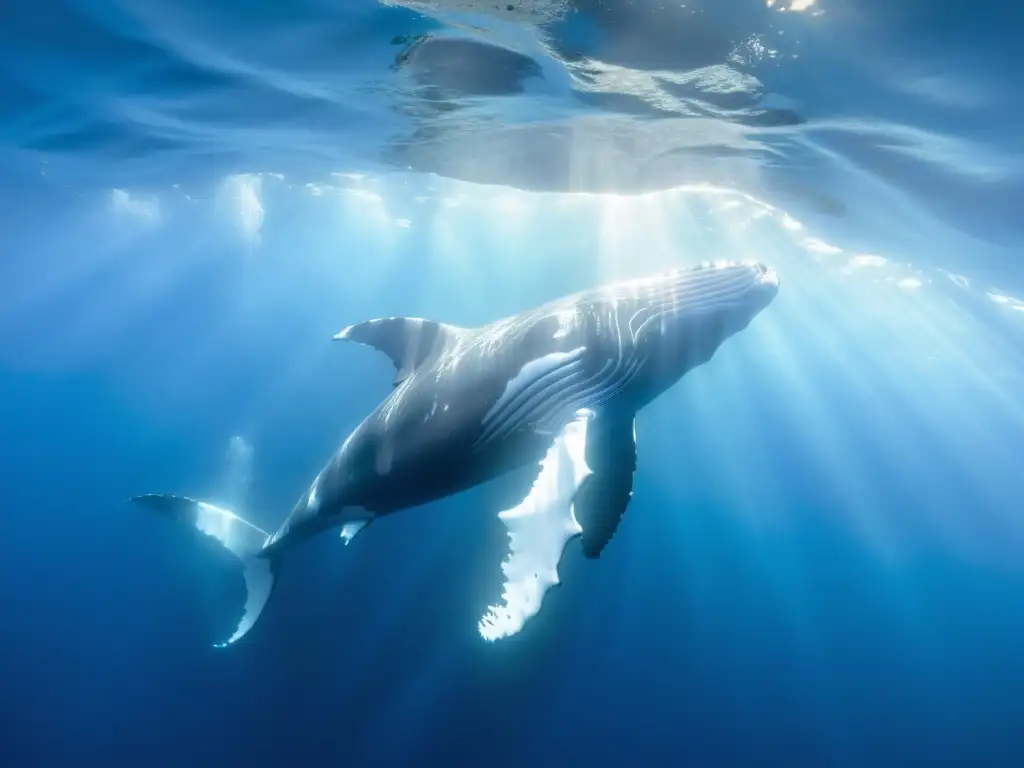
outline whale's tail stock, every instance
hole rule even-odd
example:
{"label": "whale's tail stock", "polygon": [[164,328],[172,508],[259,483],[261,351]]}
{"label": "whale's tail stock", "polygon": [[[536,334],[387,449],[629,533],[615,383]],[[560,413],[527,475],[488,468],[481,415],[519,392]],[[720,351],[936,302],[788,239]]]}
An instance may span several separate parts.
{"label": "whale's tail stock", "polygon": [[243,637],[255,624],[273,591],[277,560],[264,551],[264,545],[269,537],[268,533],[238,516],[230,510],[205,502],[179,496],[160,494],[147,494],[129,499],[181,524],[192,528],[213,538],[236,557],[242,566],[247,595],[242,617],[232,635],[225,642],[217,643],[215,647],[226,647]]}

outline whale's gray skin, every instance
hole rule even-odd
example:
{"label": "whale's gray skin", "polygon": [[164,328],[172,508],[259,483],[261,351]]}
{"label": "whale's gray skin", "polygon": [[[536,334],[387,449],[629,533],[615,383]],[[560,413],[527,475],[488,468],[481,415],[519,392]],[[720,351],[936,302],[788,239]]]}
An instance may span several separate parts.
{"label": "whale's gray skin", "polygon": [[251,627],[269,594],[279,558],[302,540],[328,528],[341,527],[347,541],[374,518],[452,495],[541,460],[558,432],[583,408],[594,415],[586,440],[586,461],[592,471],[575,495],[575,508],[582,524],[584,554],[595,559],[613,535],[632,494],[632,475],[636,464],[634,415],[693,368],[709,360],[724,340],[741,330],[775,298],[780,284],[776,273],[761,263],[715,262],[585,291],[476,329],[411,318],[381,318],[345,328],[335,338],[369,345],[388,355],[397,368],[392,391],[345,441],[304,493],[276,534],[268,535],[224,509],[181,497],[154,495],[135,498],[218,538],[245,562],[251,605],[232,642]]}

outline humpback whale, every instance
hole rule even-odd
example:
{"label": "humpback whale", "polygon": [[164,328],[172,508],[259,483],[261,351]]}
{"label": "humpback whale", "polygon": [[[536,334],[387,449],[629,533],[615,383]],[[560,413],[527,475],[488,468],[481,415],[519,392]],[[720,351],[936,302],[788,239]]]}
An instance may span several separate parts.
{"label": "humpback whale", "polygon": [[488,642],[517,633],[539,610],[546,591],[559,582],[558,564],[569,541],[580,537],[585,557],[598,559],[615,533],[631,499],[637,457],[634,419],[638,412],[695,367],[707,362],[726,339],[745,328],[776,297],[780,282],[775,272],[759,262],[719,261],[584,291],[481,327],[467,328],[419,318],[393,317],[371,320],[344,328],[333,338],[371,346],[389,357],[396,368],[391,392],[348,436],[303,493],[277,531],[267,533],[223,506],[182,496],[149,493],[131,500],[212,537],[240,561],[248,595],[234,633],[218,647],[235,643],[252,628],[272,594],[280,566],[299,543],[322,531],[338,528],[346,545],[377,518],[462,492],[517,469],[537,468],[532,487],[520,505],[499,513],[510,535],[502,603],[491,606],[479,621],[479,633]]}

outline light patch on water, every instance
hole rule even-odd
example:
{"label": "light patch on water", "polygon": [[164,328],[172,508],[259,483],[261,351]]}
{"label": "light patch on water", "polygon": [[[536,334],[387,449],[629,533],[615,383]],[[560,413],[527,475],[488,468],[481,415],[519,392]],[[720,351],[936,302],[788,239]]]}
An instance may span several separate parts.
{"label": "light patch on water", "polygon": [[842,249],[828,243],[815,237],[808,237],[803,240],[802,244],[806,249],[815,253],[826,255],[835,255],[841,253]]}
{"label": "light patch on water", "polygon": [[792,231],[796,231],[802,229],[803,225],[788,214],[783,214],[782,223],[785,228]]}
{"label": "light patch on water", "polygon": [[261,174],[239,174],[227,177],[224,188],[224,193],[231,206],[236,225],[246,240],[250,242],[258,242],[264,219],[264,209],[261,201],[262,185]]}
{"label": "light patch on water", "polygon": [[940,270],[942,272],[956,285],[964,290],[969,289],[970,285],[970,279],[965,276]]}
{"label": "light patch on water", "polygon": [[816,0],[790,0],[789,4],[776,0],[766,0],[766,6],[781,12],[787,11],[800,12],[808,10],[816,5]]}
{"label": "light patch on water", "polygon": [[347,188],[345,193],[356,199],[374,203],[382,203],[382,197],[378,194],[368,190]]}
{"label": "light patch on water", "polygon": [[349,226],[358,224],[359,228],[368,228],[375,233],[374,238],[393,230],[396,225],[395,219],[388,209],[388,205],[382,194],[372,189],[361,187],[342,187],[336,189],[342,195],[341,202],[345,212],[345,219]]}
{"label": "light patch on water", "polygon": [[884,266],[889,261],[881,256],[870,254],[859,254],[850,259],[848,266],[853,269],[868,268],[875,268]]}
{"label": "light patch on water", "polygon": [[[694,99],[678,95],[682,91],[696,91],[704,94],[727,95],[746,95],[753,98],[763,90],[763,84],[758,79],[727,64],[716,64],[682,72],[661,71],[649,72],[587,58],[585,62],[568,64],[569,74],[576,91],[613,94],[628,93],[656,109],[691,118],[704,118],[706,105],[694,103]],[[686,141],[693,139],[709,144],[729,138],[726,134],[719,135],[712,130],[703,132],[701,123],[693,123],[693,130],[684,134],[676,133],[675,139]],[[737,132],[735,138],[741,141],[745,138]]]}
{"label": "light patch on water", "polygon": [[365,178],[364,174],[349,172],[333,172],[329,175],[338,179],[345,179],[358,182]]}
{"label": "light patch on water", "polygon": [[382,0],[384,5],[404,7],[427,15],[436,16],[452,12],[473,13],[522,23],[541,24],[556,21],[564,16],[569,6],[568,0],[514,0],[514,2],[494,2],[494,0]]}
{"label": "light patch on water", "polygon": [[146,200],[133,196],[124,189],[112,189],[110,197],[111,210],[117,215],[122,215],[153,223],[159,223],[161,216],[159,202],[155,199]]}

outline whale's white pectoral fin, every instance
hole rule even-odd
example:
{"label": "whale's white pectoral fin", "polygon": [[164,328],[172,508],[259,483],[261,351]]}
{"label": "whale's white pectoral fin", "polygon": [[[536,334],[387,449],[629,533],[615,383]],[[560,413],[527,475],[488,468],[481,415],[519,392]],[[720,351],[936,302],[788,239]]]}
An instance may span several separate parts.
{"label": "whale's white pectoral fin", "polygon": [[515,508],[501,512],[499,516],[507,527],[510,541],[510,554],[501,566],[505,576],[503,605],[492,605],[477,626],[484,640],[492,641],[515,634],[539,611],[545,594],[553,586],[559,583],[557,568],[567,542],[583,532],[574,514],[574,498],[580,485],[590,473],[585,457],[588,424],[592,415],[589,411],[581,411],[556,437],[541,465],[541,471],[525,500]]}
{"label": "whale's white pectoral fin", "polygon": [[364,529],[371,520],[368,519],[354,521],[347,523],[342,526],[340,535],[346,546],[350,543],[354,537]]}

